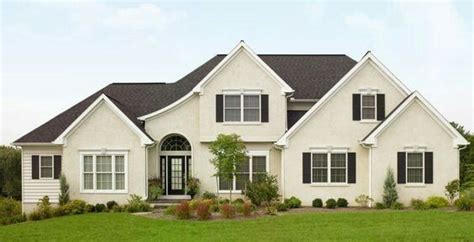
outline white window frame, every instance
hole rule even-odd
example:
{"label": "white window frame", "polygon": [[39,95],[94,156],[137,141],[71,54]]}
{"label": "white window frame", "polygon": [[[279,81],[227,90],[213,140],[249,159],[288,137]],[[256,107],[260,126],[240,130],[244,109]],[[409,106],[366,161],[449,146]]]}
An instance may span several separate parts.
{"label": "white window frame", "polygon": [[[311,152],[311,184],[318,185],[344,185],[348,184],[348,152],[347,150],[343,150],[331,151],[332,150],[326,151],[317,151],[317,150]],[[325,182],[314,182],[313,179],[313,169],[317,169],[313,167],[313,154],[327,154],[327,160],[328,158],[327,167],[327,181]],[[332,160],[331,158],[331,154],[345,154],[345,181],[343,182],[332,182],[331,179],[331,164]]]}
{"label": "white window frame", "polygon": [[[253,169],[253,157],[256,156],[261,157],[265,157],[266,161],[266,168],[265,172],[268,173],[269,171],[269,151],[248,151],[247,155],[249,158],[249,180],[252,181]],[[235,190],[236,186],[236,177],[234,176],[232,180],[232,193],[240,193],[243,191],[241,190]],[[230,190],[221,190],[219,186],[218,188],[219,193],[230,193]],[[219,185],[220,184],[218,180],[218,187]]]}
{"label": "white window frame", "polygon": [[[262,109],[261,98],[262,94],[261,91],[241,90],[239,91],[223,91],[223,122],[227,124],[231,124],[234,123],[239,124],[243,123],[248,124],[260,124],[261,122],[261,115]],[[258,121],[244,121],[244,109],[245,111],[244,102],[244,96],[258,96],[259,98],[258,117]],[[240,121],[226,121],[226,96],[240,96]]]}
{"label": "white window frame", "polygon": [[[80,193],[112,193],[121,194],[128,193],[128,151],[88,151],[86,152],[80,152]],[[101,189],[97,189],[97,176],[96,157],[99,156],[111,156],[112,160],[112,189],[105,190]],[[92,156],[93,160],[92,164],[93,168],[92,175],[93,173],[93,189],[84,189],[84,156]],[[115,170],[115,156],[124,156],[124,172],[120,172],[116,173]],[[116,190],[116,174],[124,174],[124,189],[120,190]]]}
{"label": "white window frame", "polygon": [[[43,180],[53,180],[54,178],[54,155],[39,155],[39,178]],[[52,161],[51,168],[51,172],[52,176],[50,177],[43,177],[42,174],[42,157],[51,157],[51,163]]]}
{"label": "white window frame", "polygon": [[[377,93],[371,92],[365,92],[367,93],[362,93],[360,94],[361,110],[360,109],[361,115],[361,121],[376,121],[377,119]],[[363,102],[363,97],[366,96],[374,96],[374,118],[370,119],[368,118],[364,118],[364,115],[363,111],[364,107]],[[367,108],[370,108],[368,105]]]}
{"label": "white window frame", "polygon": [[[425,152],[421,151],[408,151],[406,152],[405,153],[405,174],[406,174],[405,178],[406,180],[406,184],[418,185],[425,184]],[[409,153],[412,154],[416,153],[417,155],[418,153],[422,154],[422,181],[420,182],[409,182],[408,179],[408,168],[409,170],[408,163],[408,155]],[[420,169],[414,167],[410,169]]]}

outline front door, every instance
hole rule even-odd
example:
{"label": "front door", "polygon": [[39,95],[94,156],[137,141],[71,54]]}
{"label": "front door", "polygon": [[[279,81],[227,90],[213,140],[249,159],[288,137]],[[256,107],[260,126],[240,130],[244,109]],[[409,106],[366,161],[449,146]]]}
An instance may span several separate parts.
{"label": "front door", "polygon": [[168,182],[167,180],[168,188],[168,194],[173,195],[185,195],[185,156],[168,156]]}

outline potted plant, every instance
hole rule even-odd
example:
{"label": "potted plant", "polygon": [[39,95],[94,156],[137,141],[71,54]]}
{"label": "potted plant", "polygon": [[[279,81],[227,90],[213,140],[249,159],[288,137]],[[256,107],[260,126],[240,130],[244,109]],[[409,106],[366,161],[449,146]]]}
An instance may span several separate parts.
{"label": "potted plant", "polygon": [[198,195],[200,183],[199,179],[192,177],[191,177],[187,179],[187,194],[191,196],[192,200],[197,193]]}

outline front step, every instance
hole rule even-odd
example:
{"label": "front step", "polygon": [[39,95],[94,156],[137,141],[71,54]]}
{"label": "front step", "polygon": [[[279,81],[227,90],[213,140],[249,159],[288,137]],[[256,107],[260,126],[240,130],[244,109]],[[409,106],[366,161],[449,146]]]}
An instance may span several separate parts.
{"label": "front step", "polygon": [[153,201],[147,202],[154,208],[165,208],[170,206],[177,205],[183,201],[187,201],[191,200],[186,198],[184,199],[160,199]]}

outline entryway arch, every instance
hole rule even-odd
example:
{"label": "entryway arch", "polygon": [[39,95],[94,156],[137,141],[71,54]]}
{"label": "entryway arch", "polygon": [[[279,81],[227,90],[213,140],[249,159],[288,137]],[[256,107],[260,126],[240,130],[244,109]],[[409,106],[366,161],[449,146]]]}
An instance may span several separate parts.
{"label": "entryway arch", "polygon": [[164,137],[159,147],[160,175],[162,179],[163,188],[165,192],[165,195],[186,195],[186,187],[187,179],[192,175],[192,150],[191,145],[188,139],[182,135],[178,134],[171,134]]}

